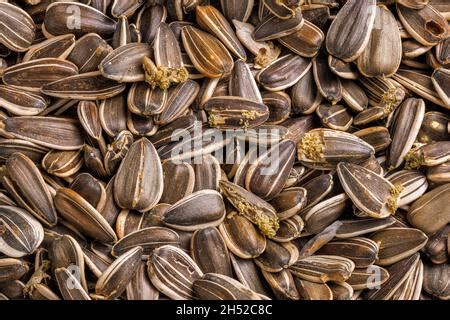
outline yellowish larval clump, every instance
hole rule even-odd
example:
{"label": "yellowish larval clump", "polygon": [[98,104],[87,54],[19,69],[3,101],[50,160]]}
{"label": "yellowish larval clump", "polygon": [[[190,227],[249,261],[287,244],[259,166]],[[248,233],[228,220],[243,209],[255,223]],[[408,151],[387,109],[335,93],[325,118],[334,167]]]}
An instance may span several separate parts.
{"label": "yellowish larval clump", "polygon": [[189,74],[186,68],[182,67],[179,68],[157,67],[155,65],[149,58],[145,58],[144,63],[145,77],[145,81],[153,88],[157,87],[163,90],[168,89],[172,84],[176,84],[184,82],[188,80]]}
{"label": "yellowish larval clump", "polygon": [[398,199],[400,195],[404,188],[401,184],[396,184],[390,191],[390,195],[388,199],[388,207],[392,214],[393,214],[396,212],[398,205]]}
{"label": "yellowish larval clump", "polygon": [[267,215],[260,209],[248,203],[243,201],[239,201],[236,205],[236,207],[241,214],[243,214],[255,223],[262,232],[266,235],[270,237],[275,236],[275,235],[279,227],[278,219],[277,221],[276,217],[272,218]]}
{"label": "yellowish larval clump", "polygon": [[319,161],[323,159],[325,146],[324,145],[320,133],[314,132],[312,133],[306,133],[301,140],[300,151],[307,158],[312,160]]}
{"label": "yellowish larval clump", "polygon": [[423,154],[419,151],[416,148],[415,150],[411,150],[406,154],[405,159],[406,163],[405,164],[405,169],[408,170],[417,169],[421,167],[423,163]]}

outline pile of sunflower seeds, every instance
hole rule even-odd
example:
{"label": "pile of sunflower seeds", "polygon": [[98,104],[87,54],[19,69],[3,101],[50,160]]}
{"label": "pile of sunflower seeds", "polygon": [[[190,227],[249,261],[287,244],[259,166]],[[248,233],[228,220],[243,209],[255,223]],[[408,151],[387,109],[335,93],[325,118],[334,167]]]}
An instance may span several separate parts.
{"label": "pile of sunflower seeds", "polygon": [[330,300],[383,299],[387,300],[450,299],[450,31],[450,2],[446,0],[88,0],[67,2],[46,0],[2,1],[0,10],[0,299],[90,300],[95,299],[151,300],[164,299],[253,299]]}

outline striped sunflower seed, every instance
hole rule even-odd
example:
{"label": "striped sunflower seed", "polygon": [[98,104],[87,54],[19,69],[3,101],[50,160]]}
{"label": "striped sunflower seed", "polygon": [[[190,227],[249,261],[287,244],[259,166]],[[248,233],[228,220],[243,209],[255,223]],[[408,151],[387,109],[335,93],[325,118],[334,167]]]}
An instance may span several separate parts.
{"label": "striped sunflower seed", "polygon": [[194,281],[193,288],[195,296],[199,299],[206,300],[261,300],[260,295],[245,286],[236,280],[228,276],[214,273],[206,273],[201,278]]}
{"label": "striped sunflower seed", "polygon": [[162,220],[164,224],[172,228],[183,231],[193,231],[212,226],[217,226],[222,222],[225,217],[225,206],[221,195],[216,190],[202,190],[193,193],[183,198],[174,204],[163,213]]}
{"label": "striped sunflower seed", "polygon": [[447,264],[437,265],[430,266],[425,264],[424,269],[423,287],[425,291],[434,296],[442,300],[450,300],[450,293],[448,287],[449,281],[449,267]]}
{"label": "striped sunflower seed", "polygon": [[286,19],[281,19],[275,15],[269,14],[262,19],[253,32],[253,36],[256,41],[264,41],[276,39],[290,34],[295,32],[301,29],[303,25],[305,20],[303,18],[301,9],[297,8],[290,18]]}
{"label": "striped sunflower seed", "polygon": [[[359,290],[370,289],[378,287],[385,283],[389,278],[389,274],[387,270],[381,267],[375,265],[371,265],[366,268],[357,268],[353,271],[351,276],[345,281],[350,285],[351,285],[354,290]],[[380,276],[374,276],[375,274]]]}
{"label": "striped sunflower seed", "polygon": [[58,285],[59,290],[61,294],[65,300],[91,300],[91,299],[76,277],[66,268],[59,268],[55,270],[55,278]]}
{"label": "striped sunflower seed", "polygon": [[376,232],[370,236],[370,239],[376,242],[379,246],[378,258],[377,259],[376,264],[382,266],[392,265],[414,254],[424,247],[429,238],[421,231],[417,229],[407,228],[399,228],[391,227]]}
{"label": "striped sunflower seed", "polygon": [[270,273],[263,270],[262,269],[262,273],[265,279],[271,288],[275,296],[279,299],[286,300],[284,299],[295,300],[299,300],[300,296],[298,291],[293,277],[290,271],[286,270],[282,270],[281,272],[275,273]]}
{"label": "striped sunflower seed", "polygon": [[168,245],[166,245],[156,249],[150,257],[147,264],[149,277],[152,283],[157,289],[168,297],[175,300],[195,299],[194,286],[195,281],[203,277],[203,273],[194,261],[181,249]]}
{"label": "striped sunflower seed", "polygon": [[54,200],[55,207],[64,219],[78,228],[79,231],[93,238],[106,243],[111,243],[116,241],[117,239],[116,235],[108,223],[99,212],[76,192],[67,188],[60,188],[56,193]]}
{"label": "striped sunflower seed", "polygon": [[[257,257],[265,251],[266,245],[266,239],[252,223],[246,218],[240,215],[235,212],[231,212],[218,227],[224,240],[229,250],[235,255],[243,259],[249,259]],[[246,230],[246,232],[242,232],[242,230]]]}
{"label": "striped sunflower seed", "polygon": [[364,76],[369,77],[383,76],[388,77],[396,72],[400,65],[402,57],[402,46],[400,33],[397,27],[397,22],[394,16],[388,8],[384,6],[378,6],[376,9],[375,20],[369,42],[357,60],[357,65],[359,70]]}
{"label": "striped sunflower seed", "polygon": [[142,138],[131,145],[118,170],[115,178],[114,191],[115,199],[119,207],[133,209],[140,211],[147,211],[156,205],[161,197],[163,190],[163,172],[159,157],[154,147],[146,138]]}
{"label": "striped sunflower seed", "polygon": [[2,33],[0,43],[13,51],[22,52],[28,50],[31,46],[35,37],[36,31],[35,23],[28,13],[19,7],[10,3],[2,2],[0,5],[0,15],[3,26],[2,29]]}
{"label": "striped sunflower seed", "polygon": [[427,234],[434,234],[448,223],[450,216],[449,206],[447,206],[448,200],[448,193],[450,190],[450,184],[445,184],[434,189],[426,193],[413,203],[409,209],[407,217],[411,225],[423,231]]}
{"label": "striped sunflower seed", "polygon": [[376,0],[366,0],[362,1],[354,0],[349,0],[338,13],[333,21],[327,34],[326,45],[328,52],[334,56],[347,62],[353,61],[360,56],[366,47],[370,40],[371,33],[376,16]]}
{"label": "striped sunflower seed", "polygon": [[328,129],[315,129],[303,135],[301,141],[298,145],[298,159],[306,166],[318,169],[331,169],[336,167],[339,162],[348,162],[357,163],[368,159],[374,152],[374,148],[361,139],[352,134]]}
{"label": "striped sunflower seed", "polygon": [[141,261],[143,251],[141,247],[136,247],[126,252],[117,258],[104,272],[98,280],[95,286],[95,295],[92,296],[98,300],[110,300],[118,298],[126,289],[127,286],[136,273]]}
{"label": "striped sunflower seed", "polygon": [[99,70],[98,69],[98,66],[103,59],[113,50],[105,40],[101,38],[98,34],[94,33],[88,33],[76,41],[74,46],[67,59],[77,65],[80,73],[85,73]]}
{"label": "striped sunflower seed", "polygon": [[171,28],[165,23],[161,23],[157,32],[154,45],[154,55],[155,63],[148,57],[144,58],[145,80],[152,88],[158,87],[164,90],[168,88],[173,83],[181,83],[186,81],[189,75],[187,70],[183,65],[182,54],[177,40]]}
{"label": "striped sunflower seed", "polygon": [[21,89],[12,86],[0,85],[0,103],[4,109],[8,111],[12,114],[22,116],[30,116],[37,115],[43,111],[48,107],[50,103],[49,99],[42,95],[35,93],[29,92],[25,92]]}
{"label": "striped sunflower seed", "polygon": [[26,274],[29,270],[29,265],[24,261],[18,259],[10,258],[0,258],[0,284],[2,284],[19,279]]}
{"label": "striped sunflower seed", "polygon": [[[42,28],[44,33],[50,37],[71,33],[78,37],[91,33],[96,33],[102,37],[107,37],[112,35],[116,27],[116,23],[115,21],[93,7],[80,3],[59,2],[48,5]],[[79,20],[74,19],[73,12],[79,13]]]}
{"label": "striped sunflower seed", "polygon": [[230,182],[223,180],[219,182],[220,188],[226,197],[238,211],[253,223],[257,225],[260,230],[267,236],[274,236],[279,228],[278,218],[274,209],[270,204],[239,186]]}
{"label": "striped sunflower seed", "polygon": [[327,284],[323,283],[318,283],[305,280],[298,278],[299,277],[294,277],[295,284],[300,296],[300,300],[333,300],[333,294],[330,288]]}
{"label": "striped sunflower seed", "polygon": [[331,281],[345,281],[348,279],[355,268],[355,264],[350,260],[346,258],[338,256],[326,256],[317,255],[304,258],[299,260],[289,268],[293,275],[301,279],[318,283],[325,283]]}
{"label": "striped sunflower seed", "polygon": [[50,227],[56,225],[57,221],[57,215],[50,192],[39,170],[31,159],[20,153],[14,153],[7,159],[2,175],[0,179],[3,185],[15,201],[45,225]]}
{"label": "striped sunflower seed", "polygon": [[206,273],[215,273],[231,277],[233,276],[233,274],[229,252],[226,243],[218,229],[214,227],[209,227],[195,231],[191,239],[191,255],[201,270]]}
{"label": "striped sunflower seed", "polygon": [[370,216],[376,218],[385,218],[390,215],[395,213],[398,206],[398,197],[403,189],[403,185],[393,185],[391,182],[367,169],[357,165],[346,163],[340,163],[337,167],[338,175],[342,186],[356,207]]}
{"label": "striped sunflower seed", "polygon": [[140,247],[143,249],[142,254],[144,259],[148,258],[156,248],[165,245],[169,245],[178,246],[180,241],[179,235],[173,230],[162,227],[148,227],[150,228],[145,228],[129,233],[112,246],[112,256],[118,257],[127,252],[127,251],[136,247]]}
{"label": "striped sunflower seed", "polygon": [[40,245],[44,238],[44,231],[42,225],[26,211],[17,207],[2,205],[4,206],[0,206],[0,252],[8,256],[8,257],[17,258],[32,254]]}
{"label": "striped sunflower seed", "polygon": [[220,77],[231,72],[233,65],[233,60],[230,54],[224,45],[215,37],[192,26],[187,26],[182,29],[182,39],[184,47],[196,69],[205,76],[211,78],[215,78]]}

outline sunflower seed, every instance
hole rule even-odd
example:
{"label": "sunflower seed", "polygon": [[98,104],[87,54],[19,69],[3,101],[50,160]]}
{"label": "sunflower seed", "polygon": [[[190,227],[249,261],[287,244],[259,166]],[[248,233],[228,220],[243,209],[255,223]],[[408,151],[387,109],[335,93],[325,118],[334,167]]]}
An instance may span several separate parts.
{"label": "sunflower seed", "polygon": [[303,27],[305,21],[303,18],[302,13],[300,8],[297,8],[291,18],[285,19],[281,19],[274,15],[270,14],[265,17],[256,27],[253,33],[253,36],[256,41],[264,41],[276,39],[290,34],[295,32],[299,30]]}
{"label": "sunflower seed", "polygon": [[100,300],[111,300],[120,296],[125,290],[128,284],[134,276],[140,264],[142,256],[142,247],[136,247],[131,249],[120,256],[115,260],[101,276],[98,280],[95,286],[95,293],[94,298]]}
{"label": "sunflower seed", "polygon": [[338,13],[333,21],[327,34],[326,45],[328,52],[334,56],[347,62],[353,61],[362,53],[369,42],[376,15],[376,1],[372,0],[359,1],[357,0],[349,0]]}
{"label": "sunflower seed", "polygon": [[167,245],[156,249],[150,257],[147,264],[149,277],[153,285],[160,291],[171,299],[180,300],[191,299],[195,298],[194,293],[194,282],[203,276],[202,272],[194,261],[182,250],[172,246]]}
{"label": "sunflower seed", "polygon": [[331,281],[345,281],[348,279],[355,268],[355,264],[350,260],[346,258],[338,256],[324,256],[317,255],[304,258],[299,260],[289,268],[293,275],[301,279],[318,283],[325,283]]}
{"label": "sunflower seed", "polygon": [[18,259],[8,258],[0,258],[0,271],[1,269],[0,284],[2,285],[10,281],[13,281],[19,279],[26,274],[29,270],[28,264],[23,261]]}
{"label": "sunflower seed", "polygon": [[297,277],[294,277],[295,284],[300,296],[300,300],[333,300],[333,294],[330,288],[327,284],[323,283],[317,283],[301,279]]}
{"label": "sunflower seed", "polygon": [[21,52],[28,50],[32,44],[36,33],[36,26],[29,14],[19,7],[10,3],[2,2],[0,5],[0,15],[2,22],[2,35],[0,40],[0,44],[5,46],[12,51]]}
{"label": "sunflower seed", "polygon": [[217,191],[211,190],[202,190],[193,193],[183,198],[174,204],[164,212],[162,219],[163,223],[169,227],[183,231],[193,231],[210,226],[218,226],[223,220],[225,216],[225,208],[222,197]]}
{"label": "sunflower seed", "polygon": [[369,289],[381,286],[383,284],[389,279],[389,274],[387,270],[381,267],[375,265],[371,265],[366,268],[359,268],[361,269],[356,268],[352,273],[352,275],[348,278],[346,282],[351,285],[354,290],[361,290],[369,288]]}
{"label": "sunflower seed", "polygon": [[59,268],[55,270],[55,277],[60,291],[62,296],[63,296],[64,300],[91,300],[88,294],[85,290],[81,285],[75,276],[66,268]]}
{"label": "sunflower seed", "polygon": [[0,251],[9,257],[16,258],[31,254],[40,246],[44,238],[44,231],[42,225],[26,211],[20,208],[11,206],[0,206]]}
{"label": "sunflower seed", "polygon": [[21,206],[29,212],[33,214],[36,218],[47,226],[54,226],[57,222],[57,216],[50,192],[40,172],[31,159],[20,153],[14,153],[7,159],[2,176],[0,179],[3,185],[15,201]]}

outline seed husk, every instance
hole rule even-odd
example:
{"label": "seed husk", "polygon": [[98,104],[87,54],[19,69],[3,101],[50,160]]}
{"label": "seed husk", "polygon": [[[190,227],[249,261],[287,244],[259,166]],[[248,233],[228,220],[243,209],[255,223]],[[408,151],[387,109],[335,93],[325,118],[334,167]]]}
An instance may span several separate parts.
{"label": "seed husk", "polygon": [[202,157],[201,163],[195,164],[193,165],[195,180],[193,192],[207,189],[214,190],[219,190],[219,181],[221,177],[220,164],[216,157],[210,154]]}
{"label": "seed husk", "polygon": [[317,254],[322,255],[338,255],[347,258],[351,260],[355,263],[355,268],[364,268],[369,266],[373,264],[377,258],[379,250],[378,245],[375,241],[367,238],[356,237],[351,239],[336,240],[328,243],[318,250]]}
{"label": "seed husk", "polygon": [[11,3],[2,2],[0,5],[0,14],[1,20],[4,25],[2,29],[2,35],[0,43],[10,50],[18,52],[23,52],[29,49],[33,42],[36,32],[36,27],[32,18],[26,11]]}
{"label": "seed husk", "polygon": [[303,188],[299,187],[294,187],[285,189],[271,200],[270,203],[275,209],[280,220],[284,220],[292,217],[299,213],[302,208],[306,206],[307,196],[307,190]]}
{"label": "seed husk", "polygon": [[238,211],[253,223],[256,224],[263,233],[268,236],[274,236],[279,227],[278,218],[273,207],[262,199],[239,186],[230,182],[221,180],[219,184],[221,190],[225,196],[233,205]]}
{"label": "seed husk", "polygon": [[194,190],[195,177],[195,173],[193,167],[188,163],[177,163],[171,160],[167,160],[162,163],[162,166],[165,184],[164,185],[164,189],[161,197],[160,202],[169,204],[173,204],[192,193]]}
{"label": "seed husk", "polygon": [[313,76],[313,71],[311,67],[300,80],[293,86],[291,90],[292,106],[292,111],[296,114],[310,114],[314,112],[321,102],[323,98],[315,83]]}
{"label": "seed husk", "polygon": [[328,59],[328,64],[330,68],[331,72],[332,72],[340,77],[344,79],[351,80],[355,80],[359,78],[358,71],[356,65],[352,64],[353,63],[343,61],[329,54]]}
{"label": "seed husk", "polygon": [[277,59],[281,51],[279,47],[275,45],[270,41],[256,41],[253,37],[253,33],[255,28],[252,24],[243,22],[239,20],[232,20],[236,30],[236,36],[240,41],[251,53],[255,55],[254,62],[254,67],[258,69],[264,68],[272,62]]}
{"label": "seed husk", "polygon": [[180,237],[175,231],[168,228],[160,227],[150,227],[148,228],[144,228],[127,234],[116,243],[114,245],[111,252],[113,256],[118,257],[131,249],[140,246],[143,250],[142,255],[144,259],[148,258],[156,248],[165,245],[169,245],[178,246],[180,242]]}
{"label": "seed husk", "polygon": [[338,103],[342,99],[343,95],[342,84],[338,76],[337,76],[331,72],[327,61],[327,57],[323,49],[318,55],[314,57],[312,61],[314,80],[317,87],[321,95],[331,103],[334,104]]}
{"label": "seed husk", "polygon": [[228,22],[221,12],[211,5],[205,6],[196,6],[196,21],[201,28],[213,34],[237,57],[245,61],[247,57],[245,50],[237,38],[233,30]]}
{"label": "seed husk", "polygon": [[132,144],[128,152],[124,158],[118,170],[115,178],[114,191],[115,199],[118,205],[123,208],[134,209],[140,211],[147,211],[156,205],[161,197],[163,190],[163,172],[159,157],[154,147],[145,137]]}
{"label": "seed husk", "polygon": [[183,198],[174,204],[163,213],[162,220],[164,224],[172,228],[183,231],[193,231],[212,226],[218,226],[223,220],[225,216],[225,208],[222,197],[216,190],[202,190],[193,193]]}
{"label": "seed husk", "polygon": [[339,105],[322,104],[316,109],[316,113],[319,117],[323,126],[331,129],[343,131],[347,131],[350,127],[353,121],[353,117],[351,115],[348,111],[346,107]]}
{"label": "seed husk", "polygon": [[270,273],[262,270],[262,274],[264,278],[268,283],[272,290],[275,296],[279,299],[286,300],[284,299],[291,300],[299,300],[300,298],[299,292],[297,290],[294,279],[291,273],[287,270],[283,270],[277,273]]}
{"label": "seed husk", "polygon": [[346,258],[338,256],[326,256],[316,255],[300,259],[289,268],[295,276],[308,281],[319,283],[325,283],[331,281],[345,281],[348,279],[355,268],[355,264],[350,260]]}
{"label": "seed husk", "polygon": [[450,212],[448,207],[446,204],[448,200],[448,194],[450,190],[450,184],[445,184],[434,189],[424,194],[410,206],[407,217],[410,224],[415,227],[423,231],[427,234],[434,234],[448,223],[450,216]]}
{"label": "seed husk", "polygon": [[215,273],[206,273],[201,278],[194,281],[193,289],[196,297],[203,300],[261,300],[260,295],[246,287],[242,284],[234,279],[227,276]]}
{"label": "seed husk", "polygon": [[124,209],[120,211],[115,222],[115,230],[117,235],[119,239],[121,239],[130,234],[138,230],[140,225],[143,218],[142,214],[136,211]]}
{"label": "seed husk", "polygon": [[[104,77],[119,82],[135,82],[144,80],[144,71],[142,66],[144,62],[144,57],[150,57],[151,53],[151,48],[148,44],[136,43],[130,43],[116,49],[107,55],[100,64],[99,69]],[[134,57],[131,60],[130,57]]]}
{"label": "seed husk", "polygon": [[342,224],[339,220],[337,220],[324,229],[309,240],[302,246],[299,257],[301,258],[305,258],[312,255],[319,250],[328,243],[335,237],[337,232]]}
{"label": "seed husk", "polygon": [[194,261],[185,252],[178,248],[168,245],[156,249],[150,257],[147,264],[149,277],[153,285],[161,292],[170,298],[176,300],[195,299],[194,291],[193,288],[195,280],[200,279],[203,275],[203,273]]}
{"label": "seed husk", "polygon": [[357,60],[358,69],[364,76],[369,77],[383,76],[388,77],[396,72],[400,65],[402,57],[402,46],[400,34],[395,17],[387,7],[383,6],[378,6],[376,10],[376,16],[370,39],[367,46]]}
{"label": "seed husk", "polygon": [[403,189],[399,196],[398,205],[399,207],[407,205],[416,200],[425,193],[428,187],[428,183],[425,175],[418,171],[412,170],[402,170],[388,176],[387,178],[392,184],[397,185],[399,184],[402,185]]}
{"label": "seed husk", "polygon": [[94,298],[100,300],[111,300],[117,298],[125,291],[128,284],[134,276],[140,264],[143,249],[140,247],[136,247],[131,249],[118,257],[103,273],[95,285],[95,293]]}
{"label": "seed husk", "polygon": [[44,231],[42,225],[26,211],[18,207],[2,205],[4,206],[0,206],[0,252],[1,252],[9,257],[17,258],[32,254],[40,245],[44,238]]}
{"label": "seed husk", "polygon": [[304,21],[301,10],[299,7],[292,16],[291,18],[287,19],[281,19],[275,15],[269,14],[264,17],[256,27],[253,33],[253,36],[256,41],[266,41],[276,39],[288,35],[297,31],[301,29],[304,24]]}
{"label": "seed husk", "polygon": [[60,268],[64,268],[68,269],[77,268],[77,274],[78,280],[85,291],[88,291],[87,284],[85,275],[84,264],[84,255],[82,250],[78,242],[74,238],[69,235],[63,235],[62,237],[55,239],[49,249],[49,256],[52,263],[52,269],[54,273]]}
{"label": "seed husk", "polygon": [[353,134],[358,137],[370,144],[374,148],[375,152],[378,152],[386,149],[390,144],[392,140],[389,132],[387,128],[379,126],[375,126],[367,128],[354,132]]}
{"label": "seed husk", "polygon": [[440,112],[432,111],[425,113],[421,128],[419,132],[418,137],[419,142],[424,143],[428,143],[432,141],[441,141],[446,139],[448,133],[447,126],[449,120],[447,116]]}
{"label": "seed husk", "polygon": [[42,95],[30,92],[25,92],[21,89],[12,86],[0,85],[0,103],[4,109],[8,111],[12,114],[22,116],[31,116],[36,115],[45,110],[48,106],[50,102],[49,99]]}
{"label": "seed husk", "polygon": [[421,9],[417,10],[406,7],[398,3],[397,8],[397,12],[400,20],[407,31],[415,40],[424,45],[429,46],[434,46],[441,40],[445,39],[448,34],[447,27],[447,21],[432,5],[426,5]]}
{"label": "seed husk", "polygon": [[266,122],[266,124],[279,124],[288,119],[291,112],[291,98],[286,93],[282,92],[263,92],[263,100],[264,104],[268,107],[269,111],[269,117]]}
{"label": "seed husk", "polygon": [[256,79],[262,87],[263,86],[266,90],[273,91],[278,91],[283,90],[292,86],[300,80],[311,67],[312,65],[310,60],[294,54],[288,54],[281,57],[271,63],[257,75]]}
{"label": "seed husk", "polygon": [[230,54],[224,45],[215,37],[192,26],[187,26],[182,29],[182,38],[184,47],[190,59],[198,71],[205,76],[209,78],[217,78],[230,73],[233,67],[233,60]]}
{"label": "seed husk", "polygon": [[45,85],[41,88],[41,92],[47,95],[54,97],[66,99],[85,100],[101,100],[113,97],[124,91],[126,87],[125,85],[103,77],[100,71],[95,71],[64,78],[60,80],[49,83]]}
{"label": "seed husk", "polygon": [[[218,227],[228,248],[233,254],[243,259],[249,259],[257,257],[264,252],[266,245],[266,239],[254,225],[246,218],[240,215],[235,212],[231,212]],[[242,230],[246,230],[246,232],[242,232]]]}
{"label": "seed husk", "polygon": [[[274,241],[267,239],[266,242],[266,247],[263,253],[254,259],[255,263],[263,270],[274,273],[279,272],[287,268],[294,263],[298,259],[294,259],[298,254],[296,247],[292,245],[288,247],[284,247],[290,243],[278,243]],[[291,248],[295,248],[292,252]]]}
{"label": "seed husk", "polygon": [[222,11],[226,18],[230,21],[234,19],[244,22],[248,20],[254,5],[254,0],[243,1],[237,0],[221,0],[220,3]]}
{"label": "seed husk", "polygon": [[158,30],[159,25],[166,20],[167,16],[167,10],[165,6],[158,4],[153,5],[144,5],[137,15],[136,24],[138,30],[141,35],[141,42],[152,44]]}
{"label": "seed husk", "polygon": [[303,135],[301,141],[298,145],[298,159],[306,166],[318,169],[331,169],[336,167],[339,162],[346,162],[357,163],[368,159],[374,152],[374,148],[361,139],[352,134],[329,129],[315,129]]}
{"label": "seed husk", "polygon": [[345,79],[346,80],[341,80],[342,88],[342,98],[351,109],[358,112],[364,111],[368,105],[368,98],[365,92],[356,82]]}
{"label": "seed husk", "polygon": [[265,122],[269,116],[269,111],[266,105],[254,101],[247,98],[228,96],[218,96],[210,99],[206,102],[204,108],[208,115],[208,121],[211,126],[221,129],[237,129],[242,128],[244,129],[253,128]]}
{"label": "seed husk", "polygon": [[38,93],[41,88],[48,84],[68,77],[78,75],[78,69],[76,65],[71,62],[62,59],[50,58],[43,58],[25,62],[19,63],[5,69],[3,76],[3,80],[4,84],[16,87],[21,89]]}
{"label": "seed husk", "polygon": [[171,28],[165,23],[161,23],[157,32],[154,45],[154,55],[155,63],[148,57],[144,59],[145,79],[148,84],[153,88],[158,87],[164,90],[170,87],[170,85],[185,82],[188,78],[189,74],[188,71],[183,64],[182,54],[177,40]]}
{"label": "seed husk", "polygon": [[346,163],[340,163],[337,167],[337,171],[342,185],[347,194],[355,205],[362,211],[374,218],[384,218],[394,213],[398,206],[398,199],[399,195],[404,188],[400,185],[394,185],[384,178],[375,174],[369,170],[357,165]]}
{"label": "seed husk", "polygon": [[448,85],[448,83],[450,79],[450,74],[448,70],[441,68],[437,68],[433,73],[431,79],[436,90],[436,91],[448,109],[449,107],[450,109],[450,88]]}
{"label": "seed husk", "polygon": [[98,69],[98,66],[103,59],[113,50],[107,43],[104,39],[101,38],[98,34],[94,33],[88,33],[76,41],[74,46],[67,59],[77,65],[80,73],[85,73],[99,70]]}
{"label": "seed husk", "polygon": [[425,291],[434,296],[442,300],[450,300],[450,293],[448,287],[449,281],[449,267],[447,264],[437,265],[432,265],[432,266],[425,264],[424,266],[424,270],[423,287]]}
{"label": "seed husk", "polygon": [[230,256],[234,271],[238,280],[243,284],[252,290],[262,295],[267,296],[269,295],[267,287],[261,274],[261,271],[256,265],[252,259],[243,259],[236,256],[231,253],[230,252]]}
{"label": "seed husk", "polygon": [[16,202],[47,226],[54,226],[57,222],[57,216],[50,192],[39,170],[31,159],[20,153],[14,153],[7,159],[2,176],[0,179],[3,185]]}
{"label": "seed husk", "polygon": [[208,227],[206,228],[195,231],[191,239],[191,255],[201,270],[205,273],[215,273],[224,275],[229,277],[233,277],[233,274],[229,252],[226,243],[218,229],[214,227]]}
{"label": "seed husk", "polygon": [[86,200],[94,207],[100,212],[102,212],[105,206],[107,196],[105,188],[102,182],[95,178],[89,173],[82,173],[77,175],[70,185],[70,188],[76,192]]}
{"label": "seed husk", "polygon": [[375,265],[371,265],[366,268],[357,268],[353,271],[351,276],[345,281],[355,290],[372,289],[380,286],[384,283],[389,279],[389,274],[387,270],[381,267]]}
{"label": "seed husk", "polygon": [[443,107],[446,107],[446,105],[441,99],[437,93],[431,78],[428,74],[416,69],[411,69],[399,68],[392,78],[399,83],[419,96],[432,102]]}
{"label": "seed husk", "polygon": [[280,227],[276,235],[270,238],[270,239],[280,243],[284,243],[289,242],[301,236],[301,232],[303,231],[304,227],[304,223],[302,219],[298,214],[293,217],[280,221]]}
{"label": "seed husk", "polygon": [[334,56],[347,62],[355,60],[364,50],[370,40],[371,33],[376,16],[376,1],[372,0],[363,1],[353,0],[349,0],[338,13],[333,21],[327,34],[326,43],[326,47],[329,53]]}
{"label": "seed husk", "polygon": [[132,133],[128,131],[124,130],[119,133],[114,139],[112,143],[108,145],[106,153],[104,157],[104,165],[105,169],[109,175],[115,174],[121,162],[127,153],[134,140]]}
{"label": "seed husk", "polygon": [[391,227],[376,232],[370,236],[370,239],[376,242],[379,246],[378,258],[376,262],[377,265],[384,266],[395,264],[397,262],[414,254],[424,247],[428,239],[428,238],[424,233],[417,229],[407,228],[399,228]]}
{"label": "seed husk", "polygon": [[26,274],[29,270],[28,264],[23,261],[19,259],[9,258],[0,258],[0,284],[3,285],[8,282],[13,281],[19,279]]}
{"label": "seed husk", "polygon": [[[94,8],[85,4],[80,3],[59,2],[53,3],[48,6],[43,24],[43,32],[51,37],[69,33],[73,33],[78,37],[91,33],[96,33],[102,37],[107,37],[112,35],[116,27],[116,22],[101,12]],[[74,19],[73,12],[78,12],[79,16],[78,20]]]}
{"label": "seed husk", "polygon": [[152,136],[156,132],[158,128],[154,121],[153,117],[142,117],[134,114],[130,112],[127,112],[127,128],[132,134],[136,136],[147,137]]}
{"label": "seed husk", "polygon": [[354,292],[353,288],[347,283],[345,282],[335,282],[327,284],[330,289],[332,292],[333,296],[333,300],[351,300],[352,296],[353,296]]}
{"label": "seed husk", "polygon": [[392,297],[395,292],[404,282],[413,271],[418,262],[420,258],[418,253],[415,254],[396,263],[390,266],[386,269],[389,275],[389,278],[377,288],[378,287],[373,288],[367,292],[365,298],[369,300],[388,300]]}
{"label": "seed husk", "polygon": [[147,274],[147,270],[146,263],[141,262],[134,276],[131,280],[126,289],[126,294],[127,300],[158,300],[160,295],[158,290],[153,286]]}
{"label": "seed husk", "polygon": [[58,286],[60,292],[64,300],[91,300],[91,299],[76,277],[66,268],[62,267],[55,270],[55,276]]}
{"label": "seed husk", "polygon": [[313,206],[309,209],[301,212],[300,215],[305,222],[305,228],[307,232],[314,234],[321,232],[335,221],[341,217],[347,207],[347,203],[348,197],[345,193],[341,193],[317,204]]}
{"label": "seed husk", "polygon": [[75,226],[84,234],[100,241],[107,243],[115,242],[117,239],[116,235],[108,223],[96,209],[78,194],[73,190],[66,188],[60,188],[56,193],[54,199],[55,207],[64,219]]}
{"label": "seed husk", "polygon": [[[251,165],[248,169],[245,181],[246,189],[263,199],[270,200],[280,193],[285,184],[289,174],[293,166],[295,158],[295,143],[289,140],[284,140],[273,146],[265,153],[260,156],[253,165]],[[277,159],[273,159],[274,155],[276,155]]]}
{"label": "seed husk", "polygon": [[305,19],[305,21],[301,29],[293,33],[278,39],[281,44],[300,56],[310,58],[314,57],[318,52],[321,46],[325,39],[324,34],[320,28]]}
{"label": "seed husk", "polygon": [[300,300],[333,300],[333,294],[330,288],[327,284],[323,283],[318,283],[305,280],[301,279],[298,277],[294,277],[295,284],[300,296]]}
{"label": "seed husk", "polygon": [[389,167],[396,168],[400,166],[409,150],[411,149],[419,131],[425,112],[425,104],[423,100],[411,98],[404,101],[396,113],[394,122],[392,125],[391,133],[392,141],[389,148],[388,159],[387,163]]}
{"label": "seed husk", "polygon": [[146,117],[158,114],[162,112],[166,102],[167,98],[167,90],[162,90],[158,88],[152,89],[146,84],[142,82],[135,82],[132,86],[128,94],[127,99],[128,108],[131,112],[141,116],[145,116]]}
{"label": "seed husk", "polygon": [[234,65],[231,75],[229,79],[229,92],[230,96],[236,96],[250,99],[256,102],[262,103],[263,101],[262,97],[257,84],[248,64],[241,60],[237,60]]}

